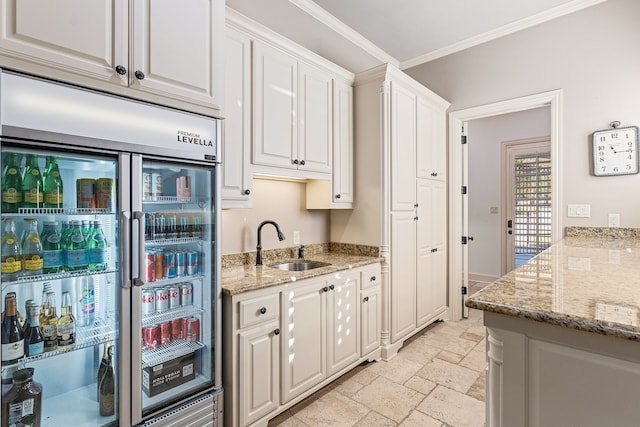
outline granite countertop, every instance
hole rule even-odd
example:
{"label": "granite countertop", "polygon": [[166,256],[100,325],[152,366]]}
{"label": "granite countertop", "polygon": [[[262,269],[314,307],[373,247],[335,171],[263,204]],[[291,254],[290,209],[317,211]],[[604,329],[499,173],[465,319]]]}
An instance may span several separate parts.
{"label": "granite countertop", "polygon": [[618,337],[640,342],[640,236],[636,233],[623,233],[618,235],[601,231],[593,232],[574,230],[565,238],[520,267],[507,274],[467,299],[466,305],[471,308],[543,322],[583,331]]}
{"label": "granite countertop", "polygon": [[285,271],[267,266],[276,262],[296,261],[293,257],[265,260],[263,266],[256,266],[252,264],[234,265],[223,267],[221,271],[222,275],[222,293],[228,295],[235,295],[245,292],[282,284],[332,273],[338,271],[359,267],[383,261],[382,257],[351,254],[342,252],[323,252],[305,256],[305,261],[317,261],[329,263],[329,266],[299,272]]}

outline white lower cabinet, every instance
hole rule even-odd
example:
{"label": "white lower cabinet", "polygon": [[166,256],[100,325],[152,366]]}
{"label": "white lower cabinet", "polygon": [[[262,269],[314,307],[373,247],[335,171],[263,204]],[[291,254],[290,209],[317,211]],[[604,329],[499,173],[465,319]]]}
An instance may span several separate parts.
{"label": "white lower cabinet", "polygon": [[266,426],[269,420],[365,360],[376,360],[380,358],[380,263],[342,271],[232,296],[224,294],[223,303],[224,374],[222,383],[229,398],[225,399],[225,424],[231,426]]}

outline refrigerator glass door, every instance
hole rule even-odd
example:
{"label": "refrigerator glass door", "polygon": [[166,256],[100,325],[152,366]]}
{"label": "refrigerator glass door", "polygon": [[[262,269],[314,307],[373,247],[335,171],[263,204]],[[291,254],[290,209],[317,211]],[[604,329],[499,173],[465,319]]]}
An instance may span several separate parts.
{"label": "refrigerator glass door", "polygon": [[133,352],[140,351],[141,391],[133,390],[134,395],[140,392],[143,418],[155,411],[214,386],[215,281],[214,250],[214,169],[210,167],[166,162],[143,158],[141,168],[141,187],[133,191],[133,203],[140,199],[143,215],[136,213],[142,229],[138,238],[142,239],[137,279],[134,266],[134,288],[132,309],[141,326],[141,333],[133,334]]}
{"label": "refrigerator glass door", "polygon": [[[116,155],[50,150],[42,146],[3,143],[1,150],[3,166],[2,185],[2,310],[14,292],[20,321],[23,322],[24,353],[15,364],[10,362],[6,345],[2,344],[2,425],[21,425],[18,420],[33,413],[39,415],[42,426],[92,426],[117,425],[119,416],[118,378],[121,343],[119,334],[120,292],[117,189],[119,161]],[[33,381],[41,386],[41,403],[21,400],[12,389],[13,372],[23,368],[33,368]]]}

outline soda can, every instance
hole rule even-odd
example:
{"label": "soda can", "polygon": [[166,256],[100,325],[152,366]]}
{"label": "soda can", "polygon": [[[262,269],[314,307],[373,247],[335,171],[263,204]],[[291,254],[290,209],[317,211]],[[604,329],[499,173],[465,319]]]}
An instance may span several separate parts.
{"label": "soda can", "polygon": [[77,179],[76,182],[77,204],[77,208],[89,208],[93,209],[96,208],[96,203],[95,186],[96,180],[92,179]]}
{"label": "soda can", "polygon": [[187,253],[187,275],[191,276],[200,274],[199,267],[199,253],[195,251],[190,251],[188,252]]}
{"label": "soda can", "polygon": [[181,318],[175,318],[170,321],[171,323],[171,340],[173,341],[178,340],[182,338],[182,327],[183,319]]}
{"label": "soda can", "polygon": [[187,320],[187,331],[186,340],[188,341],[195,342],[199,341],[200,337],[200,326],[199,319],[195,317],[192,317]]}
{"label": "soda can", "polygon": [[156,279],[155,274],[155,270],[156,256],[154,252],[150,251],[145,251],[145,260],[146,282],[154,282]]}
{"label": "soda can", "polygon": [[172,322],[168,321],[159,324],[160,332],[160,345],[165,345],[170,343],[171,341],[172,329],[171,323]]}
{"label": "soda can", "polygon": [[193,284],[189,282],[185,282],[180,285],[180,302],[181,306],[189,306],[193,304]]}
{"label": "soda can", "polygon": [[142,302],[141,300],[142,315],[149,315],[155,313],[155,291],[148,289],[143,289],[142,292]]}
{"label": "soda can", "polygon": [[165,216],[161,214],[157,213],[154,216],[154,239],[165,239],[166,237],[166,227]]}
{"label": "soda can", "polygon": [[178,286],[170,285],[172,286],[167,287],[167,289],[169,296],[169,309],[175,309],[180,307],[180,290]]}
{"label": "soda can", "polygon": [[143,199],[146,200],[151,200],[152,192],[152,174],[149,172],[143,172]]}
{"label": "soda can", "polygon": [[176,275],[177,277],[181,277],[186,276],[187,272],[187,257],[186,252],[181,251],[177,251],[175,255],[176,255]]}
{"label": "soda can", "polygon": [[160,200],[163,195],[163,182],[162,175],[159,173],[156,172],[152,173],[152,190],[151,188],[152,193],[151,195],[153,200]]}
{"label": "soda can", "polygon": [[181,337],[184,341],[188,339],[188,333],[189,321],[192,317],[184,317],[182,318],[181,319]]}
{"label": "soda can", "polygon": [[168,292],[166,288],[159,287],[154,289],[155,305],[155,309],[156,313],[165,312],[169,310],[169,297]]}
{"label": "soda can", "polygon": [[152,325],[142,328],[143,338],[143,345],[146,350],[153,350],[158,348],[160,341],[160,328],[158,324]]}
{"label": "soda can", "polygon": [[95,187],[96,201],[96,207],[99,209],[105,209],[111,213],[114,209],[114,193],[113,188],[114,184],[114,180],[110,178],[101,178],[96,181]]}
{"label": "soda can", "polygon": [[165,255],[163,251],[162,250],[158,250],[155,254],[155,274],[156,280],[160,280],[164,278],[165,276],[164,263]]}
{"label": "soda can", "polygon": [[173,252],[165,252],[164,257],[164,277],[167,279],[171,279],[176,277],[176,254]]}

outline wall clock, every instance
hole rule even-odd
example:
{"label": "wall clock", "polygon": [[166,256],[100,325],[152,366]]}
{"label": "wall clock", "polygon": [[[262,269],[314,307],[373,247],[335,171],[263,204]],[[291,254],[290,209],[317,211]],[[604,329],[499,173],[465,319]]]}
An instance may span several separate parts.
{"label": "wall clock", "polygon": [[620,122],[614,121],[609,125],[613,128],[593,132],[592,136],[593,154],[593,170],[595,176],[610,176],[619,175],[638,174],[639,170],[638,141],[639,130],[638,126],[619,127]]}

